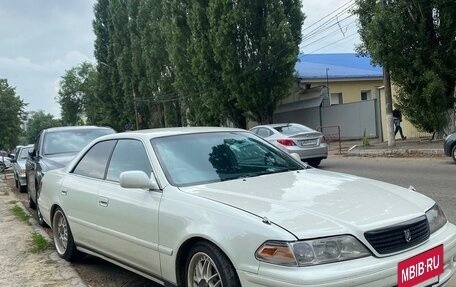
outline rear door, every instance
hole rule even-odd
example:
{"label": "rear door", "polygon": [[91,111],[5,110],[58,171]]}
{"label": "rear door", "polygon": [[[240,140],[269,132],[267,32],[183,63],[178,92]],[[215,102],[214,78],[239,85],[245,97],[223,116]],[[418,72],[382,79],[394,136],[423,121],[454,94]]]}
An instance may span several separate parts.
{"label": "rear door", "polygon": [[98,208],[98,197],[99,187],[104,180],[105,173],[107,164],[117,140],[111,140],[109,141],[103,141],[96,144],[83,156],[71,173],[65,178],[60,195],[60,203],[67,218],[75,240],[76,244],[83,247],[91,249],[100,250],[103,243],[99,241],[98,227],[97,225],[100,220],[100,216]]}

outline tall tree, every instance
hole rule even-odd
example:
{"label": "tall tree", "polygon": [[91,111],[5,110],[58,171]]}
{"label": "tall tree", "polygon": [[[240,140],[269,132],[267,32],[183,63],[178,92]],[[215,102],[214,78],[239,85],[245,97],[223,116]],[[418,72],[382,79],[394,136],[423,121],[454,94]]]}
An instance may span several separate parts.
{"label": "tall tree", "polygon": [[26,104],[24,104],[20,97],[16,95],[15,88],[11,87],[6,79],[0,79],[0,140],[0,149],[11,149],[16,146],[19,142],[19,138],[22,131],[21,127],[23,110]]}
{"label": "tall tree", "polygon": [[40,132],[44,129],[53,127],[57,127],[62,125],[60,120],[54,118],[52,114],[47,113],[47,114],[43,111],[38,111],[32,115],[28,122],[27,131],[26,129],[25,136],[28,143],[33,143],[36,139]]}
{"label": "tall tree", "polygon": [[92,123],[100,125],[109,125],[119,131],[123,129],[122,125],[118,123],[118,114],[114,102],[114,93],[115,87],[113,87],[112,80],[116,80],[115,69],[115,58],[112,51],[111,34],[112,27],[110,28],[109,0],[98,0],[94,7],[94,14],[93,29],[96,37],[94,45],[94,54],[97,61],[98,80],[96,90],[96,98],[101,100],[102,104],[96,108],[99,111],[100,117],[94,118]]}
{"label": "tall tree", "polygon": [[375,63],[389,67],[392,79],[398,88],[398,103],[404,115],[417,127],[428,132],[442,132],[448,123],[448,111],[454,108],[454,97],[456,78],[456,32],[454,28],[456,24],[456,2],[444,0],[427,0],[417,1],[403,0],[395,1],[357,0],[357,8],[354,12],[359,16],[360,34],[363,43],[357,48],[360,53],[370,54]]}
{"label": "tall tree", "polygon": [[248,116],[261,123],[271,123],[274,110],[279,100],[287,96],[293,80],[293,72],[299,50],[298,46],[301,41],[301,29],[304,19],[300,0],[273,0],[269,1],[261,0],[253,1],[216,1],[210,2],[208,11],[210,27],[211,45],[215,55],[215,59],[221,66],[221,73],[224,84],[230,92],[228,96],[236,102],[237,106],[248,112]]}
{"label": "tall tree", "polygon": [[88,62],[84,62],[66,71],[60,82],[60,87],[56,101],[61,105],[62,123],[65,125],[77,125],[84,124],[86,117],[91,119],[87,121],[92,123],[94,117],[97,113],[97,110],[92,107],[101,106],[95,95],[96,81],[96,71],[94,66]]}

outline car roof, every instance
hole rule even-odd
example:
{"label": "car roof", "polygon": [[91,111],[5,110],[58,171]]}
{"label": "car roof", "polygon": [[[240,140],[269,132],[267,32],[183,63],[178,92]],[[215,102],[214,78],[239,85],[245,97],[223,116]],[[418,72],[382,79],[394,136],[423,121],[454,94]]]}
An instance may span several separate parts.
{"label": "car roof", "polygon": [[[264,127],[268,127],[272,128],[285,126],[290,125],[299,125],[296,123],[276,123],[272,124],[269,124],[259,125],[252,128]],[[301,125],[303,124],[298,124]]]}
{"label": "car roof", "polygon": [[61,127],[54,127],[45,129],[42,131],[49,132],[67,131],[70,130],[82,130],[87,129],[85,130],[96,129],[109,129],[113,130],[113,129],[109,127],[91,126],[65,126]]}
{"label": "car roof", "polygon": [[247,132],[243,129],[234,128],[218,127],[175,127],[173,128],[163,128],[140,130],[134,131],[130,131],[114,134],[108,135],[101,137],[104,139],[110,138],[111,139],[120,138],[124,138],[130,136],[136,137],[151,138],[155,138],[159,137],[186,134],[208,133],[213,132],[235,132],[233,131],[242,132]]}

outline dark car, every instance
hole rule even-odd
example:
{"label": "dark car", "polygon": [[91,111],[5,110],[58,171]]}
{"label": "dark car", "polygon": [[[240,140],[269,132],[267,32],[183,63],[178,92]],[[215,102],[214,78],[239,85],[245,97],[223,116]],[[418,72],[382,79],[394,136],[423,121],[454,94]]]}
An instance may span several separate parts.
{"label": "dark car", "polygon": [[446,156],[452,157],[455,162],[456,162],[456,131],[454,131],[447,136],[444,141],[444,152]]}
{"label": "dark car", "polygon": [[[72,160],[75,155],[94,139],[104,135],[115,133],[113,129],[108,127],[86,126],[73,126],[69,127],[60,127],[45,129],[41,131],[34,144],[34,148],[29,154],[26,164],[26,173],[27,183],[28,201],[29,207],[36,208],[42,179],[47,171],[63,167]],[[41,225],[42,223],[39,208],[37,209],[38,215]]]}

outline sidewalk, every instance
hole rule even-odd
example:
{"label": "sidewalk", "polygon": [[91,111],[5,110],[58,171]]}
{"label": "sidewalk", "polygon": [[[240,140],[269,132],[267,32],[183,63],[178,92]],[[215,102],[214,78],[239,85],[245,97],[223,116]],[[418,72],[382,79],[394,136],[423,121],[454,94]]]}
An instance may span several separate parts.
{"label": "sidewalk", "polygon": [[445,156],[443,150],[443,140],[439,140],[431,141],[428,139],[423,140],[418,138],[413,139],[407,139],[405,140],[397,139],[394,146],[390,147],[387,142],[380,142],[376,139],[369,139],[369,145],[363,145],[362,140],[350,141],[341,141],[341,149],[339,149],[339,142],[330,142],[330,154],[334,155],[353,156],[368,156],[375,157],[373,156],[390,157],[441,157]]}
{"label": "sidewalk", "polygon": [[48,241],[52,246],[52,241],[42,229],[38,226],[36,221],[31,217],[28,222],[20,221],[10,210],[14,205],[20,206],[27,213],[26,209],[16,198],[5,182],[3,173],[0,176],[0,286],[21,287],[31,286],[60,287],[82,287],[86,286],[76,272],[69,263],[59,257],[53,246],[37,254],[33,254],[30,250],[32,245],[32,233],[36,232],[46,237]]}

